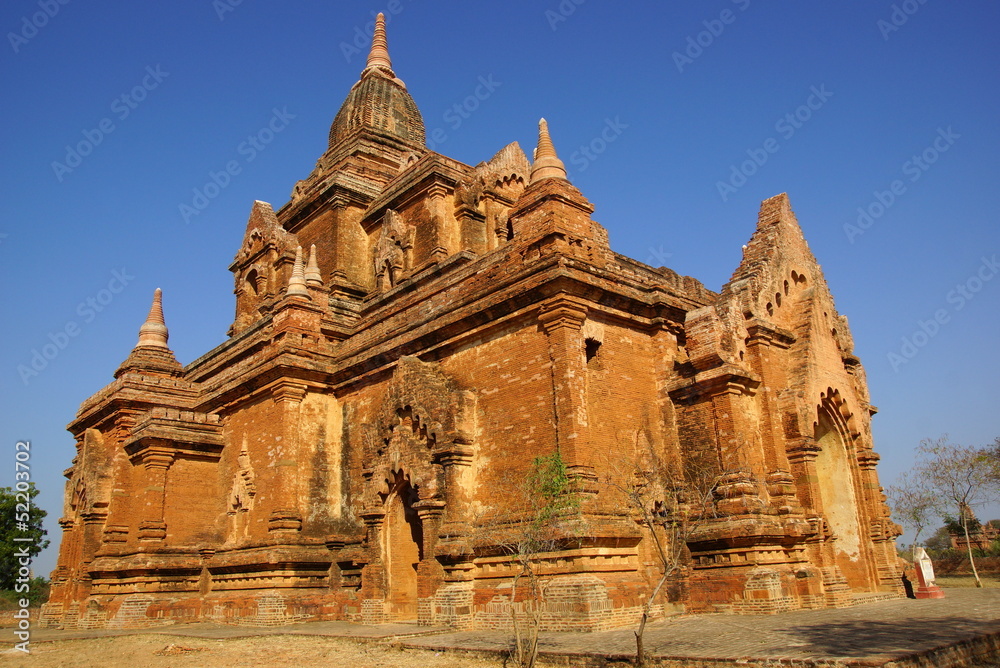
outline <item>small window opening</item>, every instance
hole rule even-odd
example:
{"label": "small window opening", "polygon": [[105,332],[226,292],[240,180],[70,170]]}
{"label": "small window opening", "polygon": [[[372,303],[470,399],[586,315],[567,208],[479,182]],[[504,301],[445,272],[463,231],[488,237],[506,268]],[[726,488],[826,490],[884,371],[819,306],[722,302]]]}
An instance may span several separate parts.
{"label": "small window opening", "polygon": [[601,345],[601,342],[592,338],[587,338],[585,341],[585,349],[586,361],[588,364],[595,360]]}
{"label": "small window opening", "polygon": [[256,297],[259,293],[257,284],[258,282],[258,272],[253,268],[247,275],[245,280],[249,293],[252,297]]}

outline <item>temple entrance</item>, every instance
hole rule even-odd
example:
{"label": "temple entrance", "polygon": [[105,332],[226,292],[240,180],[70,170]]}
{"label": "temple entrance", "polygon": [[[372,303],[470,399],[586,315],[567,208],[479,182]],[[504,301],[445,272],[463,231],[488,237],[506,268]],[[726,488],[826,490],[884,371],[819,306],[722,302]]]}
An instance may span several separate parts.
{"label": "temple entrance", "polygon": [[398,482],[386,501],[386,529],[384,533],[384,550],[386,567],[388,614],[394,620],[417,620],[418,581],[417,569],[422,557],[423,536],[421,523],[413,505],[418,499],[417,494],[406,480]]}
{"label": "temple entrance", "polygon": [[853,588],[867,588],[866,571],[861,555],[860,517],[850,459],[844,438],[833,417],[825,410],[820,410],[815,436],[820,449],[816,462],[819,486],[823,507],[831,532],[835,536],[834,549],[838,565]]}

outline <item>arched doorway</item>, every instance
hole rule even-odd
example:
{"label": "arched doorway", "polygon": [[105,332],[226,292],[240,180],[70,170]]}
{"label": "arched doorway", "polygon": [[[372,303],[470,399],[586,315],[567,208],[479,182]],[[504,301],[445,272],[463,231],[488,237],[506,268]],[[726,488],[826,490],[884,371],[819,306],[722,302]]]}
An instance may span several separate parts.
{"label": "arched doorway", "polygon": [[831,531],[838,539],[836,544],[837,550],[855,559],[859,556],[860,545],[859,522],[855,489],[846,447],[843,439],[826,410],[821,410],[816,430],[816,440],[820,450],[816,463],[824,509]]}
{"label": "arched doorway", "polygon": [[815,440],[820,449],[816,461],[817,480],[824,514],[831,534],[835,539],[832,543],[833,555],[836,564],[852,589],[867,590],[871,588],[862,541],[863,531],[854,471],[856,465],[847,445],[847,424],[835,405],[825,401],[819,411],[815,431]]}
{"label": "arched doorway", "polygon": [[418,579],[417,574],[418,565],[423,556],[423,535],[421,523],[413,505],[419,497],[406,479],[397,481],[385,502],[384,553],[385,557],[388,613],[392,620],[417,620]]}

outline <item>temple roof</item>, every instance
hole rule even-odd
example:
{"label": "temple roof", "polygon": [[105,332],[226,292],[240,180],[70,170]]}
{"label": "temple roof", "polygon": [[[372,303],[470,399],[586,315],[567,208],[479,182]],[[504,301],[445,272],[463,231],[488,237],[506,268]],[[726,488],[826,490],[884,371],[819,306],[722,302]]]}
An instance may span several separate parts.
{"label": "temple roof", "polygon": [[425,142],[425,128],[421,114],[405,85],[395,74],[392,68],[387,47],[384,14],[378,14],[371,51],[359,82],[354,85],[336,116],[330,129],[329,144],[331,148],[359,128],[366,128],[392,135],[406,142],[423,146]]}

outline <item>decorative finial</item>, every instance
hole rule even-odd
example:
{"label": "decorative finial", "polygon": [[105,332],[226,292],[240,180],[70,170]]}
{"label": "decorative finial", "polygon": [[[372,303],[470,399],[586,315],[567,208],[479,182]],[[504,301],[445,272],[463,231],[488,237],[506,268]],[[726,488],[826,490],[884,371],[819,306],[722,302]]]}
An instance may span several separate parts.
{"label": "decorative finial", "polygon": [[392,66],[387,46],[387,42],[385,26],[385,17],[383,13],[379,13],[376,18],[376,23],[372,43],[365,70],[369,70],[373,68],[381,68],[391,72]]}
{"label": "decorative finial", "polygon": [[306,285],[303,266],[301,246],[297,246],[295,259],[291,276],[286,294],[288,296],[300,296],[309,299],[309,294]]}
{"label": "decorative finial", "polygon": [[543,117],[539,122],[539,135],[538,144],[534,154],[534,161],[529,182],[534,183],[547,178],[559,178],[566,179],[567,174],[564,163],[558,158],[549,133],[547,121]]}
{"label": "decorative finial", "polygon": [[139,338],[136,348],[144,347],[167,348],[168,332],[165,322],[162,309],[162,291],[158,287],[154,293],[152,305],[146,320],[139,330]]}
{"label": "decorative finial", "polygon": [[305,270],[304,277],[307,284],[321,287],[323,285],[321,272],[318,266],[316,248],[315,244],[311,245],[307,266]]}

